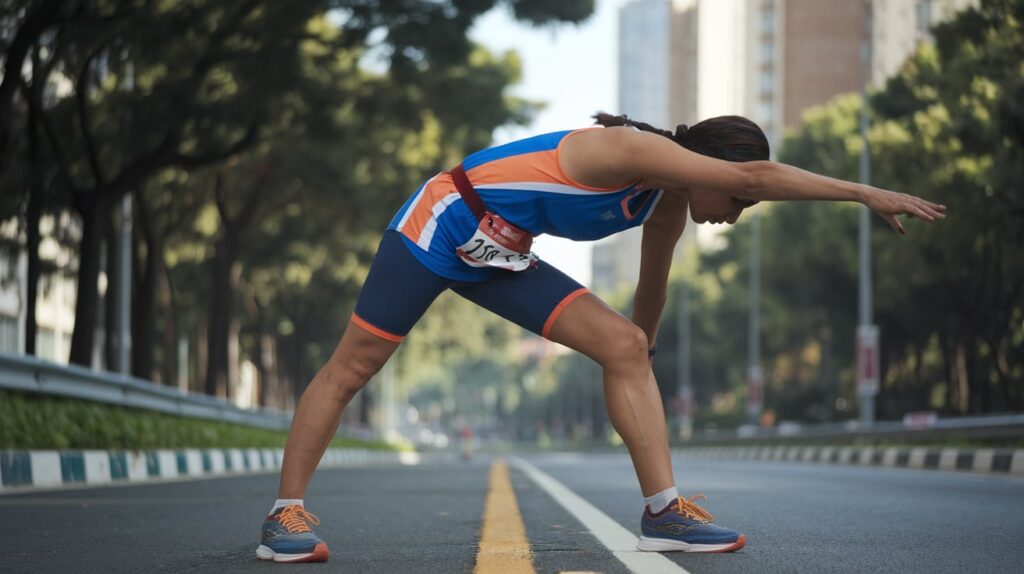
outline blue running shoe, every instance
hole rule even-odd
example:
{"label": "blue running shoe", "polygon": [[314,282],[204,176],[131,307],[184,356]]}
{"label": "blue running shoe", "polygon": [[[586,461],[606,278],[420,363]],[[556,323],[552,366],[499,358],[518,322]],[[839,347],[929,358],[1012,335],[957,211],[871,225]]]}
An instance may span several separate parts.
{"label": "blue running shoe", "polygon": [[715,517],[692,501],[706,496],[698,495],[689,499],[679,496],[675,502],[656,514],[652,514],[649,507],[645,509],[641,522],[642,535],[637,546],[639,551],[732,552],[745,546],[745,536],[736,531],[712,524]]}
{"label": "blue running shoe", "polygon": [[272,560],[276,562],[321,562],[329,559],[328,545],[313,533],[309,525],[319,525],[320,521],[316,516],[308,512],[300,505],[289,505],[276,510],[266,518],[263,525],[261,542],[256,551],[257,557],[262,560]]}

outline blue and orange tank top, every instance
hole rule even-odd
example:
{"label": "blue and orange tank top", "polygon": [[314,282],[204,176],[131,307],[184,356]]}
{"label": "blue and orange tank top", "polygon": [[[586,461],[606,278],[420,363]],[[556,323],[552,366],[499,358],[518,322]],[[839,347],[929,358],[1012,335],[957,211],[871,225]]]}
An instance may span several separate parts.
{"label": "blue and orange tank top", "polygon": [[[540,135],[479,151],[465,158],[463,166],[469,179],[488,209],[535,236],[546,234],[577,240],[595,240],[643,224],[654,210],[662,195],[663,190],[641,189],[635,184],[619,189],[594,188],[575,182],[564,173],[559,162],[559,151],[563,143],[582,130],[571,130]],[[471,237],[479,223],[462,200],[449,174],[442,172],[429,179],[404,203],[387,228],[399,231],[415,257],[428,268],[440,275],[458,281],[478,281],[488,279],[496,270],[471,267],[457,258],[456,249]]]}

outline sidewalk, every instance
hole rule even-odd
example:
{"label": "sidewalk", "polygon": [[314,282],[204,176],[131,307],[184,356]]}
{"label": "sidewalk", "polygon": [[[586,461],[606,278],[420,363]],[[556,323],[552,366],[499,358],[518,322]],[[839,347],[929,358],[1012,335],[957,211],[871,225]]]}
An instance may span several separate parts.
{"label": "sidewalk", "polygon": [[778,446],[731,446],[727,447],[687,447],[673,449],[673,454],[711,459],[734,459],[811,462],[954,471],[966,471],[1024,476],[1024,449],[942,448],[930,447]]}
{"label": "sidewalk", "polygon": [[[67,451],[47,450],[17,451],[0,451],[0,494],[40,489],[58,489],[79,486],[92,486],[203,478],[224,475],[249,474],[279,470],[283,456],[283,449],[169,449],[138,451],[76,450]],[[363,449],[333,448],[326,451],[319,467],[325,468],[382,464],[416,464],[419,459],[418,453]]]}

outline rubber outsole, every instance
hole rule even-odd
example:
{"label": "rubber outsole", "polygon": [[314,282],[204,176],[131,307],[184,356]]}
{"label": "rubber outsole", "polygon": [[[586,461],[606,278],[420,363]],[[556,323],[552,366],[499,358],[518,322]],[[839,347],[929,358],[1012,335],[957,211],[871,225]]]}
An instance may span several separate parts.
{"label": "rubber outsole", "polygon": [[319,562],[327,561],[329,557],[329,551],[326,543],[320,543],[315,546],[313,552],[300,554],[287,554],[277,553],[265,545],[260,544],[256,550],[257,557],[261,560],[270,560],[280,563],[296,563]]}
{"label": "rubber outsole", "polygon": [[745,546],[745,535],[741,534],[735,542],[727,544],[690,544],[685,542],[658,538],[641,537],[637,545],[637,550],[649,552],[668,552],[673,551],[695,553],[719,553],[732,552],[740,549]]}

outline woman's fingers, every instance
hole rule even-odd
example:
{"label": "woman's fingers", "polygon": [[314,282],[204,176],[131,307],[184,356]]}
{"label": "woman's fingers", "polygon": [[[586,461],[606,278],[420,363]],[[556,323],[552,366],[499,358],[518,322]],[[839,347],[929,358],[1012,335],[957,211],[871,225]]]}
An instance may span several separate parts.
{"label": "woman's fingers", "polygon": [[918,218],[930,222],[946,218],[946,206],[925,200],[916,196],[906,194],[889,192],[878,197],[878,202],[872,207],[898,233],[905,235],[906,232],[898,216],[902,215],[907,217]]}
{"label": "woman's fingers", "polygon": [[896,215],[890,214],[884,214],[883,217],[895,231],[899,232],[901,235],[905,235],[905,231],[901,223],[898,219]]}
{"label": "woman's fingers", "polygon": [[928,213],[924,209],[917,205],[912,205],[907,208],[906,213],[909,217],[917,217],[922,219],[926,221],[934,221],[935,217]]}
{"label": "woman's fingers", "polygon": [[915,205],[916,209],[917,209],[928,216],[927,218],[929,221],[933,221],[937,219],[942,219],[946,217],[943,211],[932,206],[935,205],[920,199]]}
{"label": "woman's fingers", "polygon": [[932,204],[928,204],[928,210],[932,213],[938,218],[945,218],[945,206],[934,207]]}

